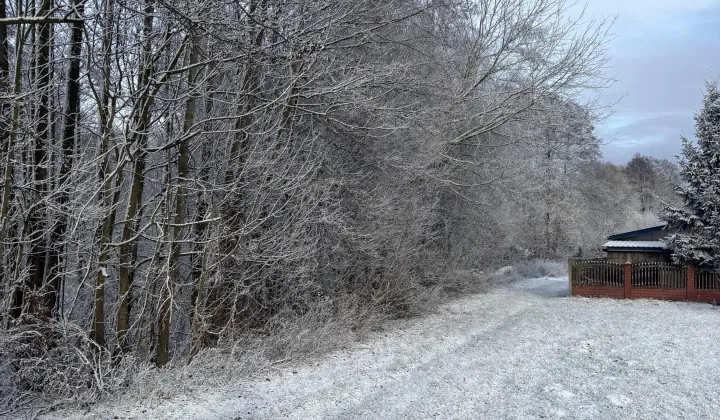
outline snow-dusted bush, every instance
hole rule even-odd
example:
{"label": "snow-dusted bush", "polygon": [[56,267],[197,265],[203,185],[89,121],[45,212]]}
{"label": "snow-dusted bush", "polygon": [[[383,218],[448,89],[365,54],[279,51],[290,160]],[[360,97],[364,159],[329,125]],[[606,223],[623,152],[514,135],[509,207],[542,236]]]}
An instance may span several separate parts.
{"label": "snow-dusted bush", "polygon": [[[101,348],[89,338],[88,334],[74,323],[57,321],[24,315],[13,327],[0,331],[0,395],[9,398],[16,398],[21,395],[29,396],[27,400],[19,404],[17,400],[12,403],[17,409],[26,404],[36,404],[42,401],[57,403],[62,401],[77,404],[95,401],[100,397],[116,392],[126,387],[138,365],[132,357],[128,356],[121,360],[116,358],[106,350]],[[0,406],[6,401],[0,398]]]}
{"label": "snow-dusted bush", "polygon": [[546,260],[542,260],[538,259],[519,263],[514,266],[514,271],[519,275],[525,278],[544,277],[557,277],[567,275],[567,263],[558,261]]}
{"label": "snow-dusted bush", "polygon": [[525,279],[543,277],[558,277],[567,275],[567,263],[564,262],[540,259],[529,260],[516,263],[512,268],[509,273],[512,279]]}

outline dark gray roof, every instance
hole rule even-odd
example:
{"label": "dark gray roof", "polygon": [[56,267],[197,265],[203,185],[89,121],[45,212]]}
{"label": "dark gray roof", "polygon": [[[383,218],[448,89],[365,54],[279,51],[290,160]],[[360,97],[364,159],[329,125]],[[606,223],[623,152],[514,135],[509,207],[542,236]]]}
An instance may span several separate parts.
{"label": "dark gray roof", "polygon": [[606,238],[611,241],[639,235],[649,233],[666,229],[667,224],[662,224],[664,225],[660,225],[643,229],[632,231],[611,235]]}

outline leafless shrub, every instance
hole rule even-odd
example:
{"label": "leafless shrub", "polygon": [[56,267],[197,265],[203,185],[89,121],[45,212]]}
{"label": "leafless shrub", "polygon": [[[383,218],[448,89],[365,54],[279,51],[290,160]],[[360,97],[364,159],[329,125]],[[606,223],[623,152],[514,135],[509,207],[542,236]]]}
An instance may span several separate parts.
{"label": "leafless shrub", "polygon": [[442,292],[451,296],[457,296],[469,294],[482,293],[489,291],[496,286],[498,279],[489,271],[473,269],[457,269],[448,273],[442,281]]}
{"label": "leafless shrub", "polygon": [[[3,405],[12,409],[21,409],[31,403],[40,406],[47,404],[68,404],[79,405],[95,401],[126,388],[137,366],[136,361],[131,357],[121,360],[115,358],[106,350],[99,347],[88,336],[86,332],[73,323],[24,315],[11,327],[0,332],[0,370],[3,374],[5,383],[2,394],[7,398]],[[26,395],[27,399],[19,398]]]}
{"label": "leafless shrub", "polygon": [[539,259],[533,260],[524,261],[514,264],[509,271],[505,274],[514,280],[544,277],[559,277],[567,275],[567,262]]}

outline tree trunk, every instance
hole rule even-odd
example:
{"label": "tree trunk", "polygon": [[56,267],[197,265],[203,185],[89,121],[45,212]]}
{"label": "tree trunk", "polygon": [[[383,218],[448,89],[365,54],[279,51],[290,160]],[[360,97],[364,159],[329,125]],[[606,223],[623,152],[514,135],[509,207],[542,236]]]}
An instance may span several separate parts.
{"label": "tree trunk", "polygon": [[[45,226],[47,190],[49,131],[49,88],[51,76],[50,71],[50,24],[45,23],[38,27],[38,49],[36,65],[37,77],[36,92],[38,96],[36,118],[35,143],[33,154],[33,168],[35,195],[35,201],[28,218],[30,248],[29,253],[29,274],[26,287],[31,290],[37,290],[42,286],[45,277],[47,250]],[[45,15],[51,10],[50,0],[42,0],[37,15]]]}
{"label": "tree trunk", "polygon": [[[177,166],[177,186],[174,223],[170,249],[169,272],[168,280],[161,292],[156,360],[157,366],[164,366],[168,361],[169,336],[171,317],[171,305],[175,287],[179,281],[179,270],[182,238],[187,199],[187,185],[189,170],[189,140],[180,142]],[[195,80],[197,72],[194,66],[197,62],[198,56],[197,51],[198,47],[197,38],[191,37],[188,64],[189,68],[187,80],[188,90],[182,136],[187,136],[194,127],[196,103]]]}
{"label": "tree trunk", "polygon": [[[247,64],[242,86],[242,93],[245,99],[239,108],[240,116],[235,124],[235,134],[231,149],[230,156],[231,162],[240,162],[236,166],[241,172],[243,167],[243,163],[245,159],[245,151],[248,135],[247,131],[253,121],[251,111],[254,105],[255,92],[258,87],[258,64],[254,62],[255,58],[250,58]],[[258,29],[257,24],[251,24],[250,36],[253,41],[252,47],[256,50],[262,45],[264,37],[264,28]],[[250,0],[248,14],[257,20],[257,0]],[[237,171],[227,170],[225,178],[225,182],[230,185],[237,175]],[[250,54],[251,57],[255,54]]]}
{"label": "tree trunk", "polygon": [[[137,241],[131,240],[138,210],[141,204],[144,187],[145,155],[144,147],[149,125],[151,101],[151,95],[139,99],[140,103],[134,123],[135,127],[133,142],[137,144],[137,154],[134,164],[127,210],[121,238],[119,276],[119,300],[116,331],[120,348],[127,351],[128,345],[126,340],[129,312],[130,289],[132,285],[134,274],[134,257],[136,253]],[[149,81],[153,71],[152,54],[152,36],[155,5],[154,0],[146,0],[144,11],[145,16],[143,25],[144,49],[139,71],[137,89],[140,93]]]}
{"label": "tree trunk", "polygon": [[[5,165],[3,188],[2,202],[0,210],[0,263],[4,252],[5,241],[10,225],[8,220],[9,214],[9,205],[13,198],[12,180],[14,175],[14,169],[12,155],[16,143],[19,126],[20,103],[16,100],[12,107],[12,119],[10,125],[10,130],[7,136],[7,140],[3,147],[7,149]],[[22,30],[18,28],[16,40],[16,53],[15,70],[13,92],[16,98],[20,94],[22,86],[22,60],[25,37]],[[12,294],[10,312],[11,316],[16,319],[21,315],[22,305],[24,298],[24,291],[23,287],[15,287],[11,285]],[[0,264],[0,275],[5,268],[4,264]],[[13,278],[8,275],[7,279]]]}
{"label": "tree trunk", "polygon": [[70,58],[66,96],[66,113],[63,130],[62,152],[63,156],[58,183],[60,190],[58,201],[58,206],[61,210],[59,219],[55,226],[52,237],[49,263],[50,273],[48,277],[50,282],[45,296],[47,306],[51,311],[55,308],[57,301],[57,294],[62,283],[60,272],[61,257],[64,246],[64,237],[67,226],[67,211],[66,207],[68,200],[67,182],[72,168],[75,145],[75,141],[80,105],[80,85],[79,85],[82,45],[83,23],[82,19],[84,12],[84,2],[80,0],[72,0],[71,7],[75,10],[78,21],[73,22],[71,35]]}
{"label": "tree trunk", "polygon": [[[240,116],[235,122],[229,162],[233,165],[226,170],[224,182],[229,191],[232,191],[232,199],[226,200],[220,211],[229,226],[238,230],[246,215],[243,200],[244,191],[242,189],[245,168],[247,159],[249,131],[254,121],[252,110],[255,106],[255,100],[259,86],[259,74],[260,70],[255,53],[263,45],[265,30],[256,23],[261,20],[267,6],[264,2],[257,0],[251,0],[248,7],[249,37],[252,41],[252,50],[247,61],[240,96],[242,100],[238,106]],[[221,240],[220,247],[222,255],[230,255],[238,246],[243,239],[240,235],[234,233]],[[215,327],[220,327],[219,323],[228,318],[227,312],[233,309],[217,305],[212,309],[211,324]],[[221,290],[209,290],[208,298],[213,295],[221,296],[225,293]],[[238,263],[245,266],[245,260]],[[222,286],[214,285],[215,289]],[[233,184],[240,186],[234,188]]]}
{"label": "tree trunk", "polygon": [[[207,260],[207,254],[204,244],[208,230],[208,222],[203,221],[210,207],[204,192],[200,191],[197,195],[197,209],[195,219],[193,235],[195,239],[193,261],[191,274],[193,289],[191,296],[191,305],[189,313],[189,324],[191,328],[191,336],[192,342],[189,359],[191,361],[204,344],[204,334],[201,330],[200,323],[200,316],[202,312],[205,285],[208,273],[206,268]],[[213,93],[215,88],[212,78],[212,74],[215,70],[215,66],[211,63],[206,69],[205,73],[209,86],[209,93],[205,101],[204,116],[212,117],[213,107]],[[207,142],[202,142],[201,148],[202,163],[211,161],[211,153]],[[198,175],[198,179],[203,183],[208,182],[210,174],[209,166],[204,166]],[[212,130],[212,123],[207,122],[205,128],[208,132]],[[212,52],[212,44],[208,44],[207,50]]]}
{"label": "tree trunk", "polygon": [[[0,25],[0,93],[9,87],[9,67],[8,44],[7,39],[8,35],[7,30],[7,26],[3,24],[4,25]],[[0,19],[4,19],[7,17],[5,1],[1,1],[0,4]],[[18,36],[21,32],[23,31],[18,31]]]}

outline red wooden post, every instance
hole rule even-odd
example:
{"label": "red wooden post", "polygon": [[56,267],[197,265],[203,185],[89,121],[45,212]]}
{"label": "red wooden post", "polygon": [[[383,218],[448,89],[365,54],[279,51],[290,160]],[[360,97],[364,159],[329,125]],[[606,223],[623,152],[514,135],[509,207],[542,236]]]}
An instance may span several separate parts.
{"label": "red wooden post", "polygon": [[623,298],[631,298],[631,284],[632,266],[629,262],[624,265],[624,289]]}
{"label": "red wooden post", "polygon": [[695,267],[689,266],[687,269],[686,299],[686,300],[693,301],[697,300],[696,290],[695,285]]}

